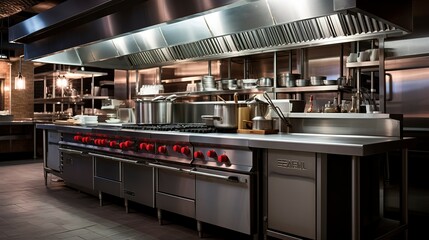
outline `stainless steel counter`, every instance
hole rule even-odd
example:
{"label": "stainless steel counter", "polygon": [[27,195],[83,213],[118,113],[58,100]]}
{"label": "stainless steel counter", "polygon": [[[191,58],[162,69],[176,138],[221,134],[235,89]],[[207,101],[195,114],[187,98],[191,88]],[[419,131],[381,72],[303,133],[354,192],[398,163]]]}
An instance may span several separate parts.
{"label": "stainless steel counter", "polygon": [[172,132],[147,131],[133,130],[120,130],[120,127],[111,127],[107,128],[102,126],[96,127],[72,126],[49,124],[37,124],[36,127],[40,129],[48,129],[69,132],[74,132],[121,131],[128,135],[141,136],[164,139],[169,139],[175,141],[180,141],[185,139],[195,143],[203,143],[236,146],[242,146],[255,148],[272,149],[291,150],[334,154],[356,156],[365,156],[400,148],[411,141],[411,138],[388,137],[350,135],[307,134],[300,133],[282,134],[283,133],[266,135],[252,134],[218,133],[194,133]]}

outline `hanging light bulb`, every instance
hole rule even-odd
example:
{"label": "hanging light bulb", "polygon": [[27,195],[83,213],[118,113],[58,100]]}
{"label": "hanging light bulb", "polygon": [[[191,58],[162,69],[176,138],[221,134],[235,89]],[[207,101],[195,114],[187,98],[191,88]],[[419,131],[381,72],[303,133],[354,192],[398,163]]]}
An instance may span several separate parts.
{"label": "hanging light bulb", "polygon": [[68,85],[68,81],[66,77],[64,76],[66,75],[58,75],[56,82],[57,87],[62,88],[66,88]]}
{"label": "hanging light bulb", "polygon": [[22,57],[24,56],[20,56],[19,63],[19,70],[18,75],[19,76],[15,77],[15,89],[17,90],[21,90],[25,89],[26,86],[25,81],[25,77],[23,77],[21,71],[22,73]]}

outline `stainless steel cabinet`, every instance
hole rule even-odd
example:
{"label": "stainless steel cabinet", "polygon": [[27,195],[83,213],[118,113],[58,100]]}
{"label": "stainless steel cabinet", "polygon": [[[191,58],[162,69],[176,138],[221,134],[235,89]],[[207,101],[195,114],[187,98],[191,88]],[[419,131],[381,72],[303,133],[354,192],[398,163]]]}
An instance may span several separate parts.
{"label": "stainless steel cabinet", "polygon": [[316,154],[308,152],[285,151],[279,150],[268,150],[267,212],[268,228],[269,233],[280,234],[283,236],[297,236],[315,240],[317,228],[316,223],[316,196],[317,192],[316,171]]}
{"label": "stainless steel cabinet", "polygon": [[94,188],[93,171],[93,158],[88,155],[77,153],[69,152],[66,150],[61,150],[62,155],[63,169],[63,173],[62,177],[66,184],[84,191],[88,189],[90,193]]}
{"label": "stainless steel cabinet", "polygon": [[155,187],[154,182],[154,168],[141,165],[123,163],[123,169],[122,167],[123,174],[124,196],[125,199],[129,200],[146,205],[146,206],[155,207],[154,190]]}
{"label": "stainless steel cabinet", "polygon": [[59,132],[55,131],[47,131],[48,138],[46,158],[46,167],[53,170],[60,172],[61,170],[61,161],[59,151],[59,146],[58,144],[60,140],[61,135]]}

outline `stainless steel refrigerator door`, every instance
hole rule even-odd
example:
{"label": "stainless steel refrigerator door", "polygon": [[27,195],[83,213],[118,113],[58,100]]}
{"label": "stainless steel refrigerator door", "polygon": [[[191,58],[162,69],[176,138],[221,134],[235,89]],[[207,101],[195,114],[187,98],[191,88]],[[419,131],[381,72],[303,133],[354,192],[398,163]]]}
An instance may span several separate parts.
{"label": "stainless steel refrigerator door", "polygon": [[415,69],[410,69],[390,71],[387,72],[386,85],[386,109],[387,113],[394,113],[403,114],[404,120],[404,128],[429,128],[429,103],[428,99],[429,95],[429,68],[413,68]]}

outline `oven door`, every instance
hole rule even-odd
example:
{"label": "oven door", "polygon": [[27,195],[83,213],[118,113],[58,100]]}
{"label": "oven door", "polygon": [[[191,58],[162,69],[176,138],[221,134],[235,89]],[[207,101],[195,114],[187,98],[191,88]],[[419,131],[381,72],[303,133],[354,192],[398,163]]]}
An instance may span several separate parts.
{"label": "oven door", "polygon": [[172,164],[148,163],[148,165],[157,169],[156,206],[158,209],[162,209],[189,217],[195,218],[195,176],[189,172],[192,170],[188,167],[184,167],[180,165]]}
{"label": "oven door", "polygon": [[136,164],[139,162],[135,160],[130,160],[118,157],[95,153],[90,152],[89,155],[93,156],[95,164],[94,179],[94,188],[100,192],[110,194],[119,197],[124,197],[123,191],[123,187],[122,180],[123,182],[122,169],[122,163],[129,163]]}
{"label": "oven door", "polygon": [[197,168],[191,172],[196,175],[196,219],[200,221],[229,229],[246,234],[252,234],[252,219],[254,219],[252,212],[254,201],[252,189],[252,175],[248,174],[241,174],[235,173],[202,168]]}

